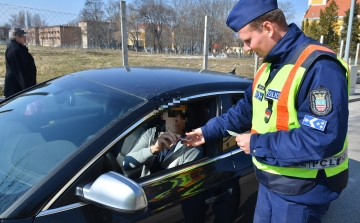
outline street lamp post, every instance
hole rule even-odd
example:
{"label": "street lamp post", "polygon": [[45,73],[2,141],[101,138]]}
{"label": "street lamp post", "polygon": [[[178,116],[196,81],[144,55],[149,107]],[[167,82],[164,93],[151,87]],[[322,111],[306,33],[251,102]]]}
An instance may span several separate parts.
{"label": "street lamp post", "polygon": [[352,0],[351,2],[350,13],[348,25],[347,36],[346,42],[345,53],[344,59],[347,63],[348,62],[349,56],[349,51],[351,39],[351,35],[353,19],[354,9],[355,1],[357,0]]}

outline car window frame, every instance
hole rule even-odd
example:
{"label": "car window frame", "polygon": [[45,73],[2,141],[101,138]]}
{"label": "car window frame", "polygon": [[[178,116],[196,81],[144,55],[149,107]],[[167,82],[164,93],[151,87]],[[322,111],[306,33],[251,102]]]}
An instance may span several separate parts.
{"label": "car window frame", "polygon": [[[220,113],[223,114],[227,112],[230,108],[236,106],[237,102],[243,98],[244,98],[244,92],[240,92],[242,93],[235,93],[224,95],[220,95],[220,100],[221,108]],[[226,136],[228,137],[224,137],[222,143],[222,149],[221,153],[225,153],[240,149],[238,147],[234,136]]]}
{"label": "car window frame", "polygon": [[[136,122],[126,130],[118,135],[115,139],[106,146],[87,163],[67,182],[64,185],[48,202],[43,208],[38,216],[51,214],[53,212],[57,212],[60,210],[66,210],[68,206],[74,207],[78,206],[82,206],[85,204],[80,201],[76,204],[72,203],[61,207],[54,207],[52,206],[58,199],[64,195],[69,187],[73,184],[79,180],[81,181],[81,176],[94,164],[103,157],[106,153],[112,149],[114,145],[128,135],[138,127],[144,122],[149,119],[156,115],[157,111],[153,110],[143,117],[142,117]],[[152,183],[162,178],[174,176],[180,172],[187,171],[207,164],[213,162],[215,162],[225,156],[230,156],[232,152],[221,153],[221,151],[217,151],[213,157],[209,157],[206,160],[202,159],[199,160],[194,163],[190,163],[153,174],[152,175],[134,180],[137,182],[143,187]],[[215,114],[217,116],[221,114],[221,105],[219,95],[230,94],[242,94],[244,93],[243,89],[238,91],[227,91],[211,92],[204,94],[200,94],[188,97],[175,100],[167,105],[163,105],[162,108],[165,108],[169,106],[183,101],[187,101],[207,97],[212,97],[216,98]],[[221,140],[217,142],[221,144]]]}

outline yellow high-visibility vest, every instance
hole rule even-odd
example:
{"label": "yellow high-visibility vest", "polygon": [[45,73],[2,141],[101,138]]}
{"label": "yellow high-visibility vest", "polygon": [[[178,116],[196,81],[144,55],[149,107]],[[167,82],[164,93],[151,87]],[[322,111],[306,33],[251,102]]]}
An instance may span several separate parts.
{"label": "yellow high-visibility vest", "polygon": [[[299,128],[300,124],[297,116],[296,103],[296,95],[302,80],[306,72],[306,68],[302,66],[312,53],[316,52],[320,55],[327,54],[337,58],[346,70],[346,77],[348,81],[348,93],[350,92],[349,75],[349,70],[348,66],[345,62],[329,49],[323,46],[317,45],[308,45],[301,53],[298,57],[295,64],[287,64],[280,69],[271,82],[267,86],[266,83],[270,74],[270,63],[264,63],[259,69],[255,77],[253,84],[253,101],[252,133],[257,133],[261,134],[283,130],[288,131],[292,129]],[[261,162],[259,158],[253,157],[253,162],[257,171],[261,171],[262,176],[267,176],[276,175],[287,177],[303,179],[313,179],[317,177],[319,169],[272,166]],[[340,173],[348,168],[348,159],[346,155],[341,164],[328,168],[324,168],[327,177],[331,177]],[[265,92],[269,92],[270,88],[274,97],[277,97],[277,100],[272,100],[271,118],[269,118],[267,124],[264,120],[264,112],[269,106],[269,101],[265,100],[257,100],[257,98],[265,97]],[[346,152],[348,143],[347,136],[342,149],[338,154],[334,154],[334,157],[344,155]],[[259,86],[265,90],[263,92],[259,91]]]}

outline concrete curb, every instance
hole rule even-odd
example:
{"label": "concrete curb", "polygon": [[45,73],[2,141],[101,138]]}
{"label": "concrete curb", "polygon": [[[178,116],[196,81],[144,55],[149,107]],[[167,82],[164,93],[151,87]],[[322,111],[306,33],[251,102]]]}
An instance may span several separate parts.
{"label": "concrete curb", "polygon": [[359,98],[355,98],[349,99],[349,103],[360,101],[360,96]]}

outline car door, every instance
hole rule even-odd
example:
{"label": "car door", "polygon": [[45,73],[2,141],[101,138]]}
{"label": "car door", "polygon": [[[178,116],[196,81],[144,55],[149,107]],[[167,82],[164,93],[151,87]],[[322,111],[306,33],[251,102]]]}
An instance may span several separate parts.
{"label": "car door", "polygon": [[[252,222],[256,203],[258,186],[258,182],[255,176],[253,167],[252,158],[251,156],[244,153],[237,145],[234,136],[230,136],[223,139],[223,150],[227,151],[231,151],[232,157],[236,171],[236,175],[238,178],[238,183],[240,190],[239,194],[240,198],[240,204],[237,212],[237,216],[236,221],[247,222]],[[222,113],[226,112],[227,110],[236,105],[238,101],[244,97],[242,93],[234,93],[230,94],[225,94],[220,96],[220,100],[222,105]]]}
{"label": "car door", "polygon": [[[144,128],[140,125],[123,140],[112,146],[108,153],[104,155],[88,168],[84,174],[60,197],[58,201],[47,210],[42,212],[36,217],[35,222],[112,222],[233,222],[237,215],[237,211],[240,201],[240,195],[239,178],[237,177],[232,155],[232,151],[223,150],[223,143],[221,139],[206,143],[206,152],[203,158],[189,163],[142,177],[135,173],[125,173],[121,168],[121,162],[115,162],[113,167],[110,163],[120,156],[115,152],[125,144],[125,139],[130,138],[131,133],[142,132]],[[143,188],[148,203],[148,207],[146,211],[142,213],[126,213],[113,211],[100,205],[93,205],[76,198],[76,188],[86,183],[91,182],[98,176],[109,170],[113,171],[116,169],[132,179]],[[221,108],[220,98],[216,96],[193,100],[195,104],[206,101],[209,116],[212,117],[220,114]],[[120,164],[120,169],[116,168],[116,163]],[[79,201],[74,203],[75,199]]]}

